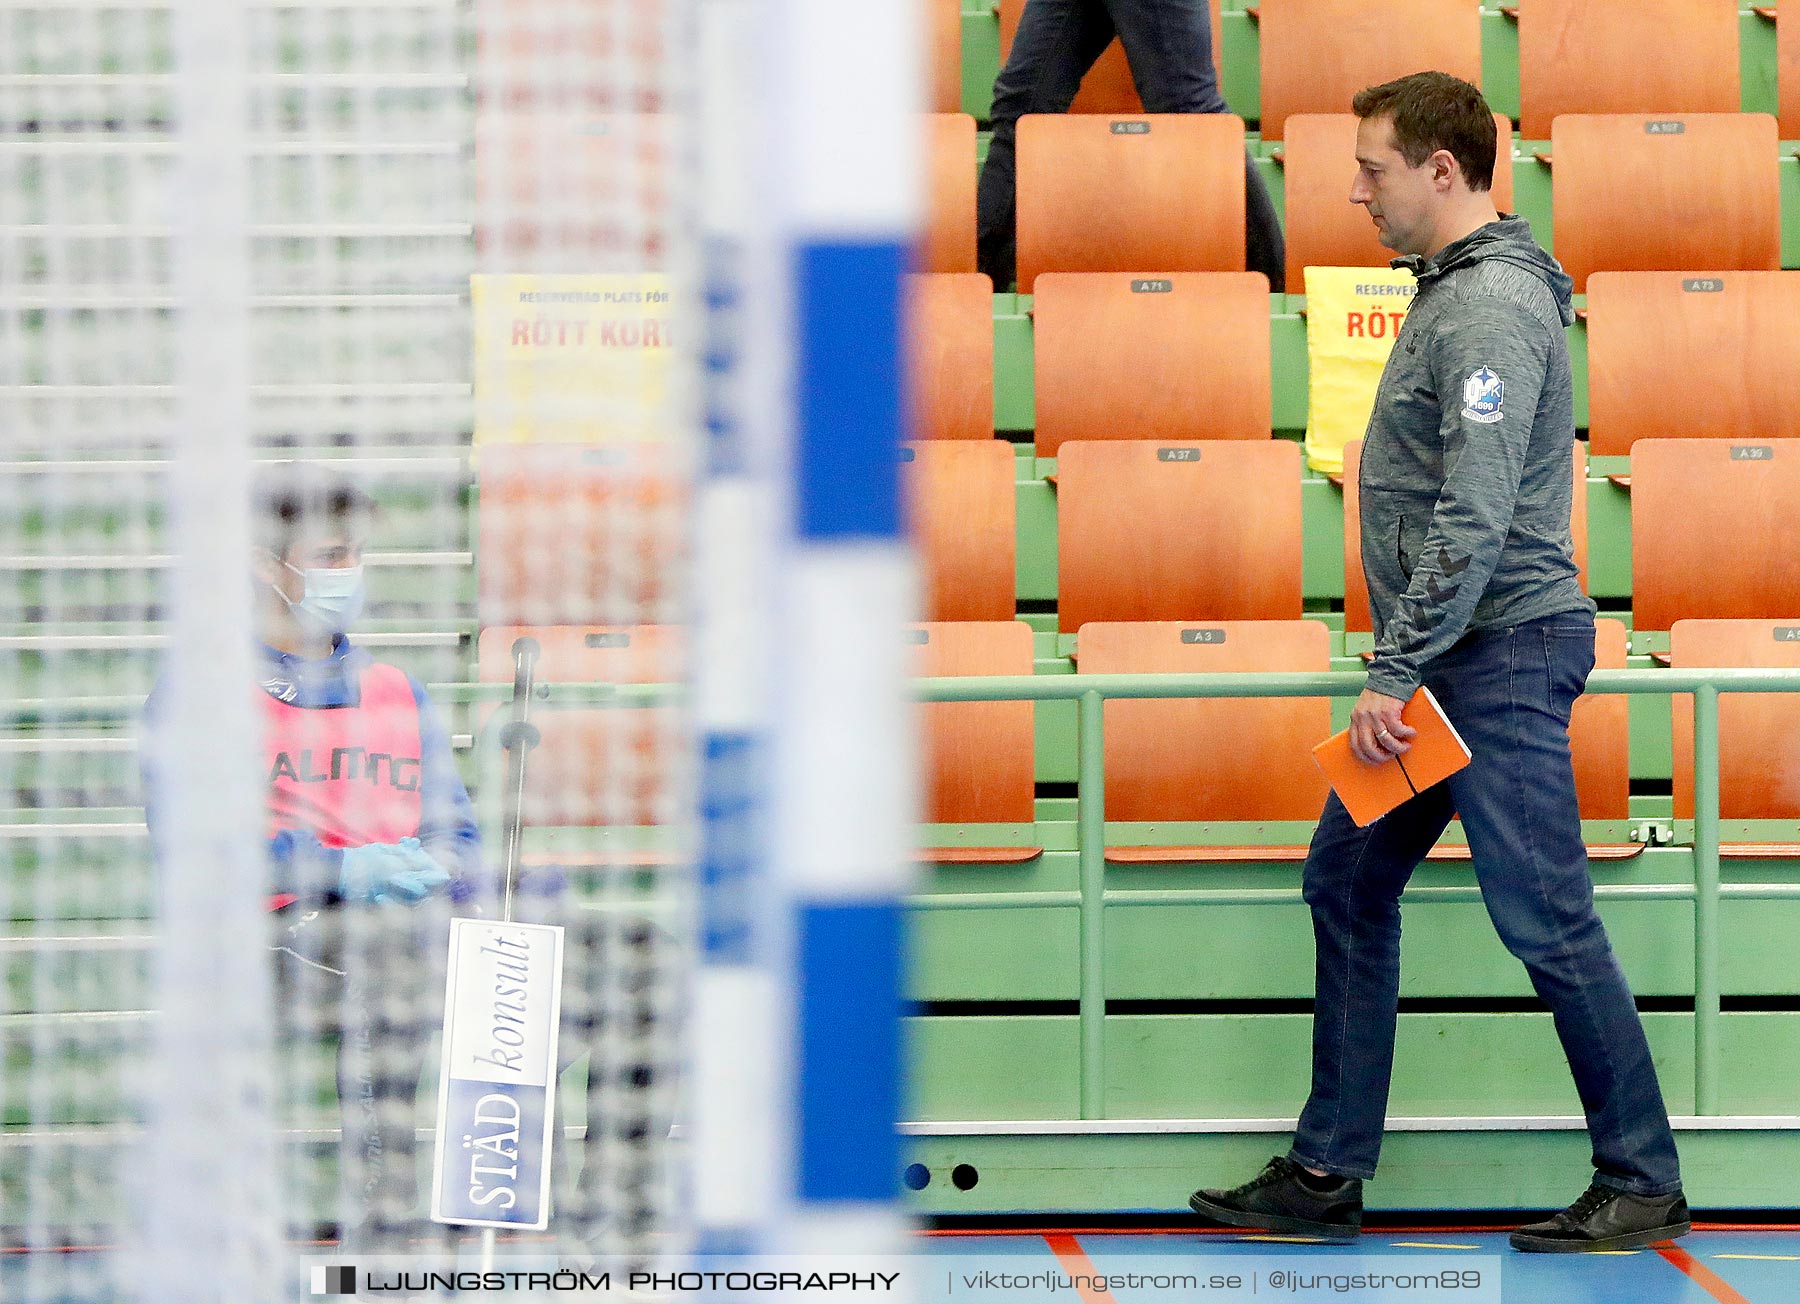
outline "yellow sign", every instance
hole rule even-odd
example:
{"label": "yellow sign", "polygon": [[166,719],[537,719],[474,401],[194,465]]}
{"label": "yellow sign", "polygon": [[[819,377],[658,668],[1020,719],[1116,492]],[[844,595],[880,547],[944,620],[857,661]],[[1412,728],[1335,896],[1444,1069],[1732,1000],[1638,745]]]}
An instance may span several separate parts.
{"label": "yellow sign", "polygon": [[603,443],[671,441],[680,429],[673,378],[675,344],[668,277],[643,275],[478,275],[471,278],[474,355],[475,443]]}
{"label": "yellow sign", "polygon": [[1315,469],[1331,475],[1342,474],[1344,444],[1364,436],[1383,369],[1416,290],[1412,273],[1392,268],[1305,268],[1306,313],[1309,368],[1309,407],[1305,446],[1308,463]]}

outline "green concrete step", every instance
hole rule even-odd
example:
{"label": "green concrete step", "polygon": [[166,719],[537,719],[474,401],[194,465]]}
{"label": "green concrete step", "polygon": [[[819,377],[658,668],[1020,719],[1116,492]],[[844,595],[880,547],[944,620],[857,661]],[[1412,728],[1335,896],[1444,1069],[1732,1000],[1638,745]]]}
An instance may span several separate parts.
{"label": "green concrete step", "polygon": [[[1311,1013],[1220,1015],[1123,1015],[1106,1019],[1104,1092],[1107,1116],[1120,1119],[1236,1119],[1297,1117],[1310,1083]],[[1067,1120],[1079,1118],[1077,1020],[1073,1017],[969,1017],[908,1018],[905,1118],[922,1121]],[[1549,1014],[1403,1014],[1399,1020],[1390,1115],[1580,1115],[1580,1105]],[[1786,1115],[1795,1113],[1791,1084],[1800,1073],[1800,1013],[1728,1013],[1722,1019],[1721,1110],[1736,1115]],[[1670,1113],[1693,1112],[1692,1015],[1649,1012],[1643,1018]]]}
{"label": "green concrete step", "polygon": [[[907,994],[919,1002],[1074,1001],[1079,997],[1079,912],[1074,905],[1024,905],[999,909],[953,906],[954,893],[1076,892],[1080,880],[1074,851],[1050,850],[1024,865],[946,865],[927,868],[918,892],[950,895],[911,917],[912,965]],[[1313,950],[1309,911],[1296,899],[1290,903],[1106,905],[1104,991],[1108,1000],[1234,1000],[1309,999],[1314,989]],[[1523,970],[1501,945],[1480,902],[1407,901],[1403,994],[1453,999],[1527,998],[1532,993]],[[1598,907],[1634,991],[1643,996],[1691,997],[1694,989],[1693,904],[1685,900],[1603,899]],[[1720,903],[1722,935],[1732,939],[1720,958],[1722,991],[1746,998],[1800,995],[1800,959],[1790,942],[1800,924],[1800,901],[1739,900]],[[1300,864],[1108,865],[1106,889],[1299,889]],[[1692,847],[1652,847],[1631,860],[1594,862],[1591,876],[1600,887],[1694,883]],[[1726,862],[1724,882],[1794,882],[1800,879],[1800,862]],[[1467,862],[1422,865],[1411,882],[1420,888],[1473,885],[1475,876]]]}

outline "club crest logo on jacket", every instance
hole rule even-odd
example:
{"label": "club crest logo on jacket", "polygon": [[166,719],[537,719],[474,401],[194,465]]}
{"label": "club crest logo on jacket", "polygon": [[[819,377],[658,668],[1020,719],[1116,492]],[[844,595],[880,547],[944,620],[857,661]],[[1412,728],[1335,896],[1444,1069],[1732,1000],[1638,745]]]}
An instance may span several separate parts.
{"label": "club crest logo on jacket", "polygon": [[1501,421],[1504,386],[1501,378],[1484,365],[1468,377],[1463,384],[1463,407],[1461,415],[1467,419],[1482,424],[1492,424]]}

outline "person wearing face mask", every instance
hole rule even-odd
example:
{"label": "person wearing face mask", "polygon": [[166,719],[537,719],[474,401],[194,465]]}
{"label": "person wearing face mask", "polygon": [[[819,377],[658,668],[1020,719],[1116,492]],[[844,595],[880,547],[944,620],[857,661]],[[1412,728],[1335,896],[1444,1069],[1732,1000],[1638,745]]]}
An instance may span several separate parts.
{"label": "person wearing face mask", "polygon": [[261,671],[258,700],[264,718],[268,771],[268,828],[276,905],[336,898],[349,903],[417,902],[447,888],[454,873],[472,874],[478,867],[478,836],[472,807],[455,766],[447,736],[422,685],[397,667],[376,661],[347,638],[367,599],[362,553],[373,504],[361,490],[341,475],[296,464],[277,464],[257,485],[259,536],[252,558]]}
{"label": "person wearing face mask", "polygon": [[[255,540],[250,562],[259,682],[248,686],[263,722],[259,772],[266,777],[265,821],[278,1023],[284,1043],[335,1038],[341,1117],[342,1234],[355,1248],[400,1248],[421,1229],[416,1166],[414,1101],[431,1033],[440,1024],[448,921],[454,903],[485,892],[475,811],[454,763],[448,734],[419,681],[355,646],[348,635],[366,601],[363,554],[375,503],[348,478],[319,466],[284,462],[262,472],[255,486]],[[156,775],[146,772],[146,812],[154,839],[157,831]],[[145,718],[155,728],[157,694],[153,692]]]}

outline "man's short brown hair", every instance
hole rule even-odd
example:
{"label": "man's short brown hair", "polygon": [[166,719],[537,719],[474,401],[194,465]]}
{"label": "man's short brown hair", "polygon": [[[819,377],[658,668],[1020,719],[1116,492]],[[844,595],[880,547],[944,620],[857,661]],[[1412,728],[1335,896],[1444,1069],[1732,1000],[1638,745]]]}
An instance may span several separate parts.
{"label": "man's short brown hair", "polygon": [[1491,109],[1477,87],[1442,72],[1422,72],[1357,92],[1352,108],[1359,118],[1385,117],[1391,119],[1396,147],[1410,167],[1420,167],[1435,151],[1446,150],[1456,159],[1470,191],[1490,191],[1497,153],[1497,130]]}

